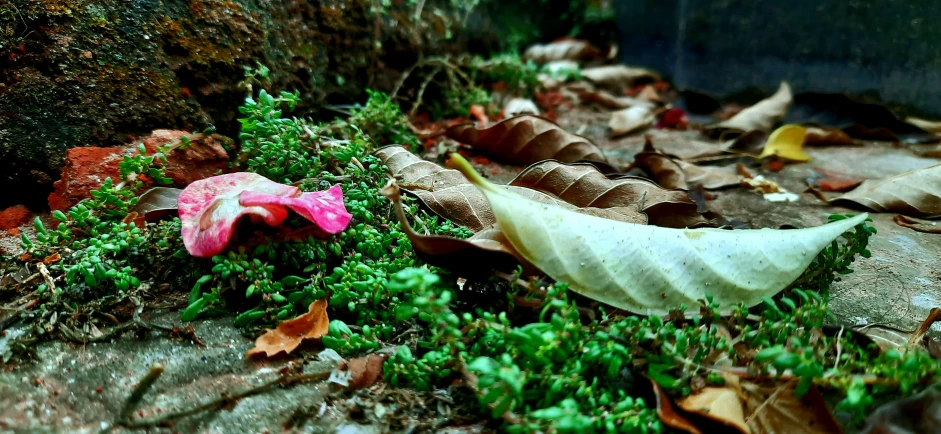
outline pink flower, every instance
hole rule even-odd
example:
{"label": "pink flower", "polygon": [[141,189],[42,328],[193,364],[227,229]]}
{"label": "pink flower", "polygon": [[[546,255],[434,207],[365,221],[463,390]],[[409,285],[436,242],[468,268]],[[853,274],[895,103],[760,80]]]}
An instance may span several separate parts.
{"label": "pink flower", "polygon": [[336,185],[325,191],[304,193],[296,187],[277,183],[253,173],[241,172],[207,178],[190,184],[178,197],[179,216],[182,222],[182,234],[185,247],[190,254],[197,257],[210,257],[222,252],[230,241],[237,221],[248,214],[254,222],[263,221],[272,227],[281,224],[287,217],[289,208],[317,225],[326,233],[335,234],[345,230],[352,218],[345,207],[340,186]]}

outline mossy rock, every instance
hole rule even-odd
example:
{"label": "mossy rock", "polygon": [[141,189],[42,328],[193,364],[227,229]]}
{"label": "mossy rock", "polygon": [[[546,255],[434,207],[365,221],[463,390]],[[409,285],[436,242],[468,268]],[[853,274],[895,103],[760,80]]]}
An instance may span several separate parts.
{"label": "mossy rock", "polygon": [[406,68],[420,55],[451,51],[458,46],[451,30],[457,22],[427,6],[419,20],[406,5],[375,10],[372,0],[261,2],[249,0],[0,0],[0,185],[5,193],[0,199],[0,207],[18,203],[41,208],[64,162],[66,149],[78,146],[112,146],[126,143],[159,128],[200,130],[211,125],[226,136],[237,132],[236,108],[246,96],[244,68],[264,64],[272,70],[264,86],[271,91],[300,90],[304,104],[298,112],[309,115],[325,102],[363,101],[365,87],[390,88],[395,78],[381,72]]}

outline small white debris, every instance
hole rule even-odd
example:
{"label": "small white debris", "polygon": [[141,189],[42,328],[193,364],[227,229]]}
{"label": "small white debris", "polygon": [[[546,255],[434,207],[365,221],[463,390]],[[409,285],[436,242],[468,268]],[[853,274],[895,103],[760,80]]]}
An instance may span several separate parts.
{"label": "small white debris", "polygon": [[782,191],[782,192],[763,194],[764,199],[770,202],[795,202],[799,201],[799,195],[790,192]]}
{"label": "small white debris", "polygon": [[318,358],[323,361],[328,361],[339,362],[343,360],[343,359],[335,350],[331,349],[325,349],[318,354]]}

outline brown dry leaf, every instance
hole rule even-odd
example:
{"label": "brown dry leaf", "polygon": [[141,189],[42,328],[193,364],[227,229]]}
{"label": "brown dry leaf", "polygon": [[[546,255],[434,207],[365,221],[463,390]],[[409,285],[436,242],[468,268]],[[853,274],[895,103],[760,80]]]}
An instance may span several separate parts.
{"label": "brown dry leaf", "polygon": [[895,216],[894,220],[898,225],[912,229],[919,232],[941,234],[941,225],[938,224],[938,221],[932,221],[905,216],[900,214]]}
{"label": "brown dry leaf", "polygon": [[840,192],[846,192],[860,185],[866,178],[862,178],[817,168],[813,170],[820,176],[808,179],[808,184],[823,191]]}
{"label": "brown dry leaf", "polygon": [[792,94],[790,88],[786,82],[782,82],[777,92],[773,95],[743,110],[731,118],[707,128],[706,133],[711,136],[729,138],[746,132],[755,130],[767,132],[780,120],[784,117],[792,100]]}
{"label": "brown dry leaf", "polygon": [[941,163],[931,166],[911,171],[889,178],[881,180],[866,180],[857,188],[842,196],[832,199],[830,203],[845,205],[849,203],[856,204],[877,212],[896,212],[911,216],[932,219],[941,217]]}
{"label": "brown dry leaf", "polygon": [[663,99],[658,93],[654,87],[655,86],[647,85],[637,95],[638,98],[649,101],[655,103],[666,103]]}
{"label": "brown dry leaf", "polygon": [[614,90],[623,90],[634,86],[643,82],[653,82],[661,79],[657,73],[648,69],[623,65],[607,65],[595,67],[586,68],[581,71],[581,75],[589,81],[599,86]]}
{"label": "brown dry leaf", "polygon": [[915,331],[908,331],[886,326],[879,325],[865,326],[852,329],[852,331],[864,334],[879,346],[883,351],[894,349],[903,351],[906,349],[916,349],[930,352],[932,340],[926,335],[933,325],[941,319],[941,308],[932,308],[927,317]]}
{"label": "brown dry leaf", "polygon": [[745,407],[746,421],[752,433],[759,434],[838,434],[842,432],[840,425],[837,423],[818,390],[812,386],[809,392],[802,397],[797,397],[794,392],[797,382],[793,381],[782,384],[762,385],[743,381],[741,385],[742,391],[746,398],[744,403]]}
{"label": "brown dry leaf", "polygon": [[583,103],[588,104],[596,104],[608,109],[617,110],[640,106],[652,108],[656,106],[653,102],[644,99],[626,96],[616,96],[604,90],[585,90],[577,92],[578,99]]}
{"label": "brown dry leaf", "polygon": [[553,159],[565,162],[588,161],[608,164],[600,148],[588,139],[568,132],[549,120],[535,115],[522,115],[502,121],[488,128],[481,129],[472,124],[455,125],[446,130],[445,135],[450,138],[466,144],[498,161],[512,164],[527,165],[549,159]]}
{"label": "brown dry leaf", "polygon": [[882,405],[873,412],[867,420],[868,426],[860,433],[865,434],[936,434],[941,426],[941,391],[935,385],[913,396],[901,399]]}
{"label": "brown dry leaf", "polygon": [[856,144],[847,133],[839,129],[807,125],[809,126],[805,126],[806,132],[804,143],[805,146],[855,146]]}
{"label": "brown dry leaf", "polygon": [[535,268],[517,254],[510,243],[495,226],[481,230],[468,240],[445,236],[417,234],[411,226],[401,205],[401,198],[398,186],[392,180],[381,190],[382,194],[393,202],[394,211],[415,251],[420,257],[430,264],[455,270],[459,275],[470,276],[479,274],[486,275],[493,269],[506,271],[514,269],[519,264],[523,265],[528,275]]}
{"label": "brown dry leaf", "polygon": [[182,189],[163,187],[154,187],[143,193],[138,199],[137,203],[131,210],[141,215],[148,221],[155,221],[164,215],[177,210],[177,199],[182,191]]}
{"label": "brown dry leaf", "polygon": [[742,178],[734,166],[719,167],[699,166],[684,161],[671,159],[655,148],[648,137],[644,150],[635,155],[635,164],[639,167],[650,173],[657,183],[666,188],[687,188],[692,185],[700,184],[707,189],[715,189],[740,185]]}
{"label": "brown dry leaf", "polygon": [[601,174],[596,168],[588,164],[564,164],[550,159],[525,168],[509,185],[534,189],[560,199],[579,208],[598,208],[610,210],[624,215],[620,220],[638,223],[648,223],[656,226],[681,228],[707,226],[708,222],[697,211],[697,207],[684,190],[667,190],[646,179],[635,177],[626,177],[610,179]]}
{"label": "brown dry leaf", "polygon": [[734,428],[741,433],[750,434],[750,430],[745,421],[744,410],[735,389],[723,387],[704,387],[700,393],[689,395],[676,401],[676,405],[685,411],[703,416]]}
{"label": "brown dry leaf", "polygon": [[344,360],[340,362],[337,368],[338,372],[349,372],[350,376],[348,382],[347,389],[352,390],[367,388],[375,384],[382,375],[382,370],[384,362],[390,357],[386,354],[375,353],[350,360]]}
{"label": "brown dry leaf", "polygon": [[640,105],[617,111],[612,113],[608,125],[610,135],[615,137],[631,133],[641,129],[645,129],[653,124],[655,120],[655,115],[651,109],[646,106]]}
{"label": "brown dry leaf", "polygon": [[328,304],[326,299],[320,299],[310,304],[308,312],[293,319],[282,322],[274,329],[266,329],[265,333],[257,338],[254,347],[248,351],[247,356],[250,357],[261,354],[265,357],[271,357],[281,352],[289,354],[293,351],[306,339],[318,339],[325,335],[328,331],[329,320],[326,310]]}
{"label": "brown dry leaf", "polygon": [[933,121],[919,118],[915,117],[905,117],[904,122],[911,124],[926,131],[933,133],[941,133],[941,121]]}
{"label": "brown dry leaf", "polygon": [[650,380],[656,398],[657,412],[658,417],[663,424],[675,429],[692,434],[702,434],[702,431],[680,411],[675,408],[672,400],[655,380]]}
{"label": "brown dry leaf", "polygon": [[[478,188],[472,185],[456,170],[443,168],[433,163],[423,160],[402,147],[390,146],[379,150],[375,153],[388,167],[391,174],[403,189],[416,196],[429,208],[438,215],[449,219],[475,232],[491,227],[496,223],[490,205]],[[643,216],[634,216],[628,219],[625,214],[600,208],[580,208],[536,190],[511,185],[503,187],[537,202],[556,205],[584,213],[622,221],[636,222]]]}
{"label": "brown dry leaf", "polygon": [[679,137],[673,133],[665,133],[663,130],[656,129],[648,131],[652,143],[656,143],[656,148],[666,155],[678,158],[685,161],[695,162],[697,160],[720,155],[728,155],[722,145],[686,137]]}
{"label": "brown dry leaf", "polygon": [[583,61],[594,59],[602,56],[602,51],[595,47],[587,41],[572,39],[565,39],[546,44],[537,44],[530,47],[526,50],[522,57],[523,61],[530,60],[540,65],[554,61],[564,60]]}

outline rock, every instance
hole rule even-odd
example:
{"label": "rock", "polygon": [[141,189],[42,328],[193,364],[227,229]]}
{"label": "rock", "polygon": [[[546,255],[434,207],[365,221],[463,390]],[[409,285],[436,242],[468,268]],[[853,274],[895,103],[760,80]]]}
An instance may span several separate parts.
{"label": "rock", "polygon": [[0,207],[18,204],[41,206],[66,163],[68,149],[86,146],[115,147],[160,128],[199,130],[213,124],[220,134],[235,138],[238,129],[237,108],[247,95],[246,70],[263,63],[271,72],[250,82],[255,91],[263,87],[274,93],[298,90],[301,94],[300,115],[314,116],[327,99],[332,103],[365,102],[365,88],[388,90],[395,84],[396,70],[402,71],[422,56],[458,50],[459,21],[448,8],[427,4],[418,18],[413,5],[401,1],[376,11],[374,0],[261,2],[250,0],[127,1],[77,0],[9,0],[0,14],[0,187],[6,193],[0,197]]}
{"label": "rock", "polygon": [[[64,211],[86,198],[90,197],[89,191],[99,188],[109,176],[116,185],[121,181],[119,164],[125,156],[132,156],[137,153],[140,142],[136,141],[121,147],[111,147],[105,148],[95,147],[75,148],[67,150],[66,163],[59,180],[54,183],[54,192],[48,196],[48,204],[51,209]],[[142,141],[149,156],[153,155],[166,145],[179,144],[181,137],[186,136],[190,138],[190,145],[179,147],[168,152],[165,169],[167,176],[173,180],[173,186],[182,188],[194,181],[208,177],[227,169],[228,155],[225,150],[215,138],[177,130],[157,130]],[[149,185],[152,181],[144,180]]]}
{"label": "rock", "polygon": [[8,231],[15,230],[20,226],[29,222],[32,214],[28,208],[22,205],[17,205],[8,208],[0,212],[0,230]]}
{"label": "rock", "polygon": [[89,196],[89,191],[99,188],[109,176],[116,185],[120,180],[119,164],[128,151],[126,147],[86,147],[69,149],[67,153],[65,166],[62,171],[61,178],[54,183],[54,192],[48,196],[48,205],[53,210],[64,211]]}
{"label": "rock", "polygon": [[174,186],[182,188],[194,181],[216,175],[220,171],[225,172],[228,168],[229,156],[220,143],[213,137],[206,137],[201,134],[194,134],[183,131],[169,130],[156,130],[143,141],[148,154],[153,154],[157,152],[159,147],[178,142],[185,134],[190,140],[191,146],[177,148],[167,154],[166,175],[174,180]]}

